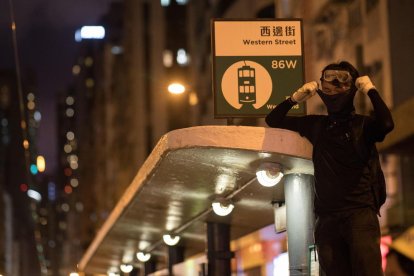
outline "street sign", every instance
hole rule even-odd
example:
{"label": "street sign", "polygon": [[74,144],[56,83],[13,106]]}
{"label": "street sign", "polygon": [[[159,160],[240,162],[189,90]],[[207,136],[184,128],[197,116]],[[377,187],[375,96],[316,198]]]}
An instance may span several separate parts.
{"label": "street sign", "polygon": [[[212,19],[212,28],[213,70],[214,118],[249,117],[264,117],[278,104],[288,97],[304,83],[303,39],[302,28],[302,19],[296,19],[258,20]],[[306,113],[305,104],[300,104],[293,107],[290,113],[301,115]]]}

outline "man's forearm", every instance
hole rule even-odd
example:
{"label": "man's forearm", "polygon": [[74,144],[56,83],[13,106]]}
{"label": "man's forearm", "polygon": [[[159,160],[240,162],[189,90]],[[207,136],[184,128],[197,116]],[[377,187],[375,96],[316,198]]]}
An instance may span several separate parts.
{"label": "man's forearm", "polygon": [[284,127],[284,123],[283,122],[286,116],[286,115],[289,111],[296,103],[289,96],[289,98],[282,102],[278,105],[266,116],[265,120],[267,124],[271,127]]}
{"label": "man's forearm", "polygon": [[384,133],[387,133],[391,131],[394,127],[394,125],[390,110],[388,108],[385,103],[380,96],[377,90],[373,89],[371,89],[368,93],[368,95],[372,103],[377,123],[377,126],[381,128]]}

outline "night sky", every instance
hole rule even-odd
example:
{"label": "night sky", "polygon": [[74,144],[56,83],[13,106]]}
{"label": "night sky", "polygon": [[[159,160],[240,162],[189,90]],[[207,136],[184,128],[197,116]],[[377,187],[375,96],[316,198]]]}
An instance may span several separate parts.
{"label": "night sky", "polygon": [[66,89],[72,78],[71,70],[76,57],[78,46],[74,39],[74,32],[84,25],[93,25],[98,23],[100,18],[107,10],[112,0],[8,0],[0,2],[0,69],[15,69],[10,13],[10,2],[14,8],[14,16],[17,28],[17,37],[18,51],[22,76],[24,78],[28,71],[36,73],[38,91],[35,91],[37,106],[43,116],[38,133],[38,148],[39,154],[44,155],[49,173],[56,168],[57,153],[56,128],[56,102],[58,93]]}

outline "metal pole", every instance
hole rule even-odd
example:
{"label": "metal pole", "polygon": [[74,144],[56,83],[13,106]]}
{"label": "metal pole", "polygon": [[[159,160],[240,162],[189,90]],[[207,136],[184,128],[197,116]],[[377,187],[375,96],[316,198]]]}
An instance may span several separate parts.
{"label": "metal pole", "polygon": [[184,261],[184,247],[182,246],[168,246],[168,268],[169,274],[170,276],[174,275],[173,272],[173,266]]}
{"label": "metal pole", "polygon": [[314,180],[313,176],[308,174],[290,174],[285,176],[284,189],[285,195],[287,228],[288,244],[289,265],[290,275],[308,275],[309,271],[309,266],[308,262],[309,254],[309,246],[313,244],[314,218],[313,207],[314,189],[313,191]]}
{"label": "metal pole", "polygon": [[231,276],[231,258],[233,257],[233,253],[230,250],[230,226],[226,224],[219,223],[215,223],[207,222],[207,242],[208,272],[209,276]]}
{"label": "metal pole", "polygon": [[144,275],[148,275],[156,271],[156,265],[157,261],[155,256],[151,256],[151,259],[148,261],[144,263]]}

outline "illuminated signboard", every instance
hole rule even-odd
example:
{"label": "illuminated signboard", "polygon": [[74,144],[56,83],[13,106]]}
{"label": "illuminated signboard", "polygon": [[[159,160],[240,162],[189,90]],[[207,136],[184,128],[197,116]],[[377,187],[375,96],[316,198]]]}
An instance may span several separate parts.
{"label": "illuminated signboard", "polygon": [[[286,19],[264,20],[260,19],[248,20],[222,19],[212,19],[213,70],[214,114],[216,118],[235,117],[264,117],[279,103],[284,100],[304,84],[303,46],[302,23],[301,19]],[[290,113],[301,115],[306,113],[304,104],[300,104],[293,107]]]}

